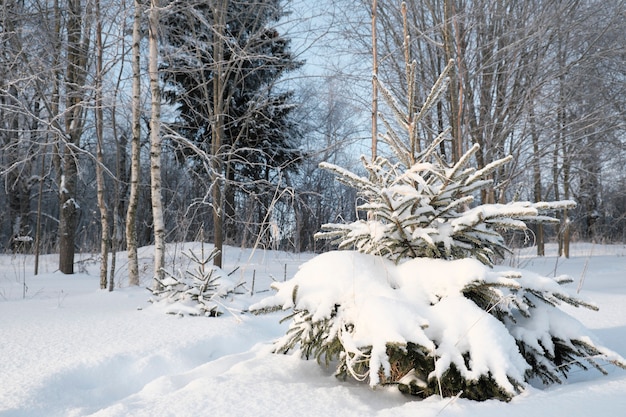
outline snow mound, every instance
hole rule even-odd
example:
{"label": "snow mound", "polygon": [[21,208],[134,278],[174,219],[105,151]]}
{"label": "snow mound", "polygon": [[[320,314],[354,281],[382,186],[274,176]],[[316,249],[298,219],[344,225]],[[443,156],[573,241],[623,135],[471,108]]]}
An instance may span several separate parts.
{"label": "snow mound", "polygon": [[[291,281],[272,284],[277,293],[249,307],[255,313],[281,309],[293,311],[285,318],[291,320],[289,330],[275,343],[275,352],[285,352],[299,348],[303,357],[313,357],[328,364],[337,359],[337,375],[368,381],[371,386],[391,383],[419,387],[405,389],[423,396],[441,392],[442,379],[456,387],[446,394],[457,395],[456,388],[469,398],[480,399],[493,396],[507,400],[522,391],[532,377],[538,376],[546,382],[560,382],[559,375],[565,375],[571,365],[583,367],[582,359],[603,370],[595,360],[600,358],[624,367],[626,362],[621,356],[601,346],[582,324],[558,308],[562,303],[596,309],[594,305],[575,296],[561,284],[572,281],[565,277],[550,278],[526,271],[502,268],[491,268],[471,259],[455,260],[416,258],[398,265],[381,257],[352,251],[335,251],[320,255],[305,263]],[[572,359],[571,363],[563,364],[563,358]]]}

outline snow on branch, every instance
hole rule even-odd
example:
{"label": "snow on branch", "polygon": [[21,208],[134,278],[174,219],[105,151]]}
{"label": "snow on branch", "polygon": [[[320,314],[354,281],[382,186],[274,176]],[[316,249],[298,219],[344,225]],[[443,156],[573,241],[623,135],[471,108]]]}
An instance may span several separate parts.
{"label": "snow on branch", "polygon": [[413,165],[406,167],[401,164],[394,164],[382,157],[373,162],[361,159],[371,177],[365,178],[332,164],[322,163],[321,167],[332,171],[342,183],[356,188],[367,202],[356,207],[361,211],[365,211],[367,220],[358,220],[346,225],[332,223],[323,225],[316,238],[329,240],[340,248],[358,250],[364,253],[383,254],[397,262],[406,257],[434,257],[446,259],[475,258],[491,266],[508,251],[501,233],[507,230],[527,230],[527,222],[553,222],[557,220],[548,215],[549,212],[574,206],[574,201],[554,202],[514,202],[506,204],[485,204],[472,207],[475,193],[492,185],[492,180],[486,177],[496,168],[507,162],[509,158],[500,159],[480,170],[475,170],[469,166],[473,154],[479,150],[475,145],[451,168],[442,165],[434,156],[432,147],[426,150]]}
{"label": "snow on branch", "polygon": [[[548,382],[558,382],[573,367],[584,367],[586,362],[603,372],[602,360],[626,368],[626,361],[614,352],[602,346],[579,322],[555,307],[562,303],[594,309],[594,304],[579,298],[563,285],[568,279],[546,277],[526,271],[497,267],[492,269],[472,259],[450,261],[418,257],[398,265],[382,257],[350,251],[324,253],[304,264],[292,280],[272,284],[277,293],[250,307],[254,314],[278,309],[291,310],[289,331],[274,344],[276,352],[299,351],[303,357],[316,359],[327,364],[337,363],[336,376],[367,380],[369,385],[398,384],[403,391],[424,397],[438,393],[441,386],[445,387],[447,395],[456,395],[463,389],[463,396],[475,399],[498,398],[507,400],[524,389],[530,379],[537,376]],[[563,355],[572,359],[566,367],[562,362]]]}
{"label": "snow on branch", "polygon": [[492,398],[508,400],[523,390],[531,379],[538,378],[547,384],[561,381],[573,367],[591,366],[604,373],[603,361],[626,369],[626,360],[599,343],[584,326],[559,308],[563,304],[597,310],[594,304],[580,298],[563,286],[572,280],[565,277],[550,278],[520,270],[503,269],[494,265],[508,250],[502,232],[509,230],[527,230],[527,222],[557,221],[549,213],[575,206],[574,201],[548,202],[513,202],[505,204],[475,204],[475,195],[493,186],[493,174],[512,159],[509,155],[477,169],[471,164],[480,147],[474,144],[451,168],[437,154],[448,133],[441,134],[421,152],[415,128],[446,86],[444,73],[420,111],[412,118],[416,103],[410,102],[405,113],[388,89],[379,83],[383,95],[404,130],[402,136],[383,118],[388,132],[382,136],[395,154],[395,161],[378,156],[374,161],[361,158],[369,177],[364,177],[325,162],[319,166],[336,174],[338,181],[355,188],[364,202],[356,207],[364,216],[348,224],[326,223],[314,237],[328,240],[343,251],[324,253],[307,262],[290,281],[274,284],[276,294],[250,307],[256,313],[279,309],[288,310],[289,330],[276,343],[275,352],[299,351],[302,356],[337,365],[336,376],[370,382],[370,386],[394,384],[403,392],[424,398],[435,395],[485,400]]}
{"label": "snow on branch", "polygon": [[211,263],[219,251],[215,248],[205,256],[203,245],[201,254],[199,255],[192,251],[182,253],[195,265],[195,269],[188,269],[183,272],[173,273],[164,269],[164,278],[160,280],[157,289],[151,289],[153,297],[150,301],[157,305],[163,306],[166,313],[178,315],[201,316],[213,317],[221,315],[220,307],[222,303],[219,300],[234,292],[237,287],[222,269],[214,266]]}

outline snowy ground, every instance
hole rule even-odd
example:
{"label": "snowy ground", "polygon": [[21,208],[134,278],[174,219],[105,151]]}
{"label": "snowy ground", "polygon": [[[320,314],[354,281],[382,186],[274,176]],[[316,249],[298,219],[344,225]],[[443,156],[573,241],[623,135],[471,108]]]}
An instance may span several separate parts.
{"label": "snowy ground", "polygon": [[[270,294],[267,290],[270,282],[291,277],[299,265],[312,256],[266,251],[253,252],[230,248],[225,252],[226,270],[241,266],[232,276],[245,282],[244,293],[228,304],[234,310],[218,318],[180,317],[164,314],[163,309],[146,303],[151,294],[144,289],[127,287],[123,279],[125,255],[119,257],[121,287],[110,293],[98,289],[98,264],[85,255],[80,262],[81,273],[67,277],[56,271],[56,257],[44,257],[40,276],[33,276],[33,257],[0,255],[0,416],[238,416],[452,416],[621,416],[626,415],[626,371],[610,368],[608,377],[594,371],[574,373],[564,385],[542,388],[531,388],[508,403],[493,401],[479,403],[461,399],[452,400],[433,397],[421,402],[403,396],[394,389],[370,389],[367,385],[340,381],[313,361],[302,361],[298,355],[271,355],[271,342],[284,332],[286,324],[279,324],[282,313],[258,317],[236,311]],[[568,308],[568,312],[583,322],[610,348],[626,357],[626,246],[606,246],[583,244],[574,246],[571,259],[534,258],[531,251],[517,253],[509,263],[545,274],[569,274],[575,281],[572,285],[601,307],[599,312]],[[186,259],[179,255],[182,246],[170,246],[168,265],[174,269],[185,268]],[[139,252],[146,286],[151,272],[150,247]],[[253,275],[255,293],[251,296]]]}

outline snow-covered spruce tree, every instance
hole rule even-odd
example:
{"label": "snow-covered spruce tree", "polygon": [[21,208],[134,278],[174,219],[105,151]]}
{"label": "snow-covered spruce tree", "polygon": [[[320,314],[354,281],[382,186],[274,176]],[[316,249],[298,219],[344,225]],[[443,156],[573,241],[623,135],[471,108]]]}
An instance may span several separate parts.
{"label": "snow-covered spruce tree", "polygon": [[579,298],[562,285],[571,281],[568,277],[548,278],[526,271],[494,266],[495,260],[507,251],[501,232],[508,229],[526,230],[526,221],[552,221],[546,212],[573,205],[573,202],[540,203],[518,202],[503,204],[474,205],[473,195],[482,188],[492,186],[486,175],[509,158],[499,160],[480,170],[470,167],[471,155],[478,150],[475,146],[450,168],[437,157],[436,150],[443,135],[421,153],[414,152],[415,124],[434,104],[445,87],[445,71],[423,108],[411,118],[401,110],[383,85],[378,85],[408,134],[408,146],[385,119],[388,132],[383,138],[395,153],[396,162],[380,157],[373,162],[362,161],[370,177],[359,176],[334,165],[322,164],[338,175],[339,180],[358,189],[364,201],[357,209],[367,213],[367,219],[347,224],[326,224],[317,238],[333,239],[341,249],[352,249],[323,254],[306,263],[291,281],[273,284],[278,293],[250,307],[256,313],[278,310],[292,310],[285,320],[291,320],[287,334],[276,342],[275,351],[285,353],[298,348],[304,358],[315,357],[318,361],[336,365],[336,375],[369,381],[369,385],[397,384],[401,391],[422,397],[433,395],[456,396],[479,400],[494,398],[509,400],[534,379],[547,384],[561,381],[573,367],[594,367],[604,373],[603,365],[608,362],[626,369],[626,360],[603,346],[577,321],[559,308],[561,303],[595,309],[594,305]]}
{"label": "snow-covered spruce tree", "polygon": [[150,289],[153,295],[151,302],[157,304],[164,305],[166,312],[170,314],[213,317],[221,315],[219,299],[226,296],[234,291],[235,287],[229,279],[227,274],[220,268],[212,265],[212,261],[219,251],[215,248],[205,257],[203,245],[200,256],[191,250],[182,253],[195,265],[194,269],[173,273],[164,269],[163,272],[165,276],[154,289]]}

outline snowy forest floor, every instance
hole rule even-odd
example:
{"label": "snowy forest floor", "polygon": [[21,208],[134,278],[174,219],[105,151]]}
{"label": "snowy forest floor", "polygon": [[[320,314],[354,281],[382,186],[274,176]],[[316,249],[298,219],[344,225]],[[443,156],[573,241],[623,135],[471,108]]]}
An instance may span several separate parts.
{"label": "snowy forest floor", "polygon": [[[118,254],[118,285],[114,292],[99,290],[98,263],[95,256],[81,255],[79,273],[69,277],[55,271],[57,256],[44,256],[41,261],[39,276],[33,274],[34,257],[22,255],[0,255],[0,416],[149,416],[300,416],[482,416],[626,416],[626,372],[608,365],[609,375],[604,377],[596,371],[575,371],[563,385],[531,387],[507,404],[496,400],[483,402],[434,397],[421,401],[402,395],[394,388],[370,389],[366,384],[339,381],[314,361],[303,361],[298,354],[272,355],[272,341],[284,333],[287,325],[278,323],[285,313],[255,316],[240,311],[269,294],[270,281],[289,279],[301,264],[314,255],[228,248],[225,252],[226,273],[238,266],[232,277],[243,282],[239,295],[224,302],[229,311],[217,318],[181,317],[165,314],[162,307],[149,304],[150,293],[144,288],[128,288],[125,277],[125,253]],[[552,276],[555,272],[573,277],[572,285],[601,308],[599,312],[563,307],[597,335],[604,345],[626,357],[626,245],[575,244],[570,259],[555,258],[555,246],[549,246],[546,258],[534,258],[532,248],[516,252],[507,264]],[[189,261],[179,253],[184,250],[200,251],[200,244],[168,245],[168,269],[175,270],[189,268]],[[140,259],[144,287],[149,285],[152,272],[152,248],[141,248]]]}

